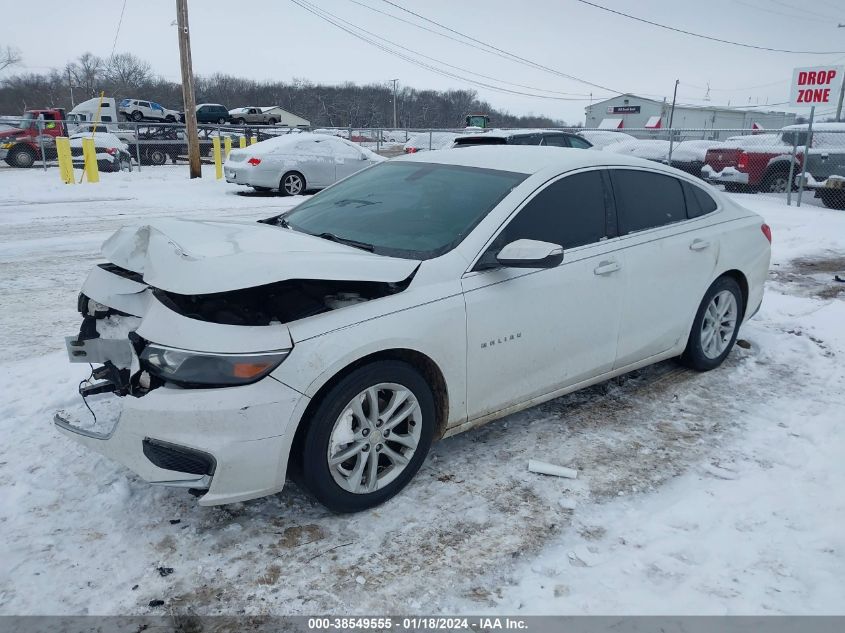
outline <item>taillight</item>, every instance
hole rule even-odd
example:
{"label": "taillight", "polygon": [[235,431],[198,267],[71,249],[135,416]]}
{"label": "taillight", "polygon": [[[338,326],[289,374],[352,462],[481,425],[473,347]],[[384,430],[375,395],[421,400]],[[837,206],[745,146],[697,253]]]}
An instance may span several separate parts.
{"label": "taillight", "polygon": [[407,147],[409,148],[405,148],[405,153],[415,153],[419,151],[418,148],[412,147]]}
{"label": "taillight", "polygon": [[748,166],[748,157],[749,159],[748,153],[742,152],[739,157],[737,164],[737,169],[743,171],[747,170]]}
{"label": "taillight", "polygon": [[253,166],[257,166],[261,163],[261,159],[260,158],[252,157],[246,162],[249,164]]}
{"label": "taillight", "polygon": [[117,153],[117,149],[115,148],[106,148],[106,152],[111,155],[113,156]]}
{"label": "taillight", "polygon": [[771,229],[767,224],[764,223],[761,225],[761,229],[764,235],[771,245],[772,240],[772,236]]}

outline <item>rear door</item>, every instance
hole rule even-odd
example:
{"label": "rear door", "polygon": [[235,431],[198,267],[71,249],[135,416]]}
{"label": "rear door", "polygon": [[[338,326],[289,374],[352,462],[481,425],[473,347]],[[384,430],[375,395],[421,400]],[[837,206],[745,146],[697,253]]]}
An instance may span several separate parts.
{"label": "rear door", "polygon": [[328,139],[334,153],[335,175],[335,181],[340,180],[359,171],[365,167],[369,166],[369,162],[363,158],[363,153],[357,148],[337,138],[332,137]]}
{"label": "rear door", "polygon": [[284,161],[283,172],[294,169],[300,171],[305,178],[307,188],[323,188],[335,182],[335,168],[333,152],[332,148],[328,142],[332,137],[327,137],[323,139],[304,139],[297,142],[292,153],[286,149],[283,157]]}
{"label": "rear door", "polygon": [[[696,214],[694,206],[703,204],[691,199],[689,212],[686,199],[695,186],[668,175],[640,169],[619,168],[609,170],[614,191],[621,245],[624,249],[628,276],[615,367],[620,368],[665,352],[686,340],[693,317],[714,273],[720,247],[718,232],[713,226],[712,215],[702,212]],[[711,201],[707,206],[712,213],[716,204],[702,189],[702,194]]]}
{"label": "rear door", "polygon": [[[554,180],[530,198],[486,248],[475,267],[462,278],[467,313],[468,411],[470,419],[493,413],[611,370],[615,357],[621,307],[625,286],[625,271],[609,217],[609,185],[602,170],[589,170]],[[495,262],[495,254],[506,244],[523,237],[563,245],[564,255],[561,265],[547,269],[487,267]]]}

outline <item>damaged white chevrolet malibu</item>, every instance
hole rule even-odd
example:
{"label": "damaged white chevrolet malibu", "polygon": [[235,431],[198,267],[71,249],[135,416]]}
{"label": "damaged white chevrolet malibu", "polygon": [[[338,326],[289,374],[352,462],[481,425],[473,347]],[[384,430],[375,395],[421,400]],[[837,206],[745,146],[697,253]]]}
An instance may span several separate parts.
{"label": "damaged white chevrolet malibu", "polygon": [[285,214],[257,223],[169,219],[121,229],[103,245],[106,262],[92,269],[78,301],[83,320],[79,334],[66,339],[70,360],[98,365],[80,393],[119,402],[93,423],[60,411],[55,422],[66,434],[129,467],[149,482],[192,488],[202,505],[223,504],[276,493],[292,475],[323,504],[338,512],[357,511],[383,502],[405,487],[425,460],[431,441],[672,356],[698,371],[716,368],[732,349],[740,326],[760,308],[769,261],[771,233],[761,218],[704,183],[680,171],[643,160],[599,152],[536,147],[479,147],[411,155],[375,165],[325,190]]}

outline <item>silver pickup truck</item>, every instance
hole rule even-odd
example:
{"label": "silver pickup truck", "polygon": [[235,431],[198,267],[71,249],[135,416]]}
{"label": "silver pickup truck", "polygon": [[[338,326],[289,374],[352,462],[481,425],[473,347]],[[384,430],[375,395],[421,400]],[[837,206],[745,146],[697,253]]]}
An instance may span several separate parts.
{"label": "silver pickup truck", "polygon": [[814,190],[816,198],[820,199],[826,207],[837,209],[845,209],[845,150],[831,151],[811,151],[807,159],[807,170],[804,188]]}
{"label": "silver pickup truck", "polygon": [[257,107],[251,106],[230,110],[229,113],[232,118],[232,123],[241,125],[245,124],[274,125],[278,124],[282,119],[282,112],[280,108],[276,107]]}

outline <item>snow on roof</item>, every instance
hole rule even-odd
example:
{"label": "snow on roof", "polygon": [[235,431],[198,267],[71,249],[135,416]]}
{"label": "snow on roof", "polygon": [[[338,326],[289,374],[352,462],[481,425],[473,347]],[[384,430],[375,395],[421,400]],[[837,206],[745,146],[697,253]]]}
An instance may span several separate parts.
{"label": "snow on roof", "polygon": [[[658,170],[663,168],[659,163],[649,162],[633,156],[609,153],[605,151],[586,151],[579,149],[537,146],[503,145],[491,146],[480,145],[463,148],[459,151],[451,149],[429,152],[407,154],[391,159],[393,161],[410,161],[504,170],[518,173],[531,174],[547,171],[551,173],[559,173],[584,167],[615,165],[624,166],[647,166]],[[661,141],[666,144],[668,149],[668,141]]]}
{"label": "snow on roof", "polygon": [[449,148],[459,135],[457,132],[436,131],[413,134],[405,144],[403,148],[414,148],[422,150],[429,150],[429,142],[433,150]]}
{"label": "snow on roof", "polygon": [[633,140],[608,146],[602,151],[632,156],[657,161],[668,159],[670,141],[651,139],[635,139]]}
{"label": "snow on roof", "polygon": [[623,126],[623,119],[619,118],[604,118],[598,126],[598,129],[621,129]]}
{"label": "snow on roof", "polygon": [[634,137],[623,132],[606,130],[607,131],[589,130],[578,132],[578,135],[584,138],[592,144],[594,148],[601,149],[609,145],[623,142],[629,140],[634,140]]}

